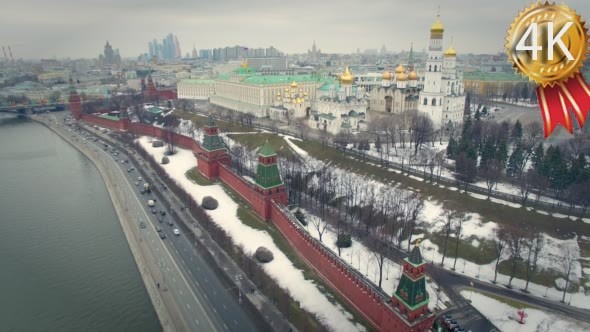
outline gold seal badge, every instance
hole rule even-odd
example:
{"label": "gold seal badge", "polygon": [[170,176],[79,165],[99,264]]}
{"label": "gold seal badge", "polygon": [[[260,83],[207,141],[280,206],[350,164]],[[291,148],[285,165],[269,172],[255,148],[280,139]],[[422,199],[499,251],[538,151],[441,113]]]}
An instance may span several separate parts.
{"label": "gold seal badge", "polygon": [[588,32],[584,22],[576,12],[563,4],[537,2],[526,9],[517,16],[508,31],[506,48],[509,61],[517,71],[543,87],[552,87],[557,83],[564,83],[579,72],[587,56],[588,50]]}

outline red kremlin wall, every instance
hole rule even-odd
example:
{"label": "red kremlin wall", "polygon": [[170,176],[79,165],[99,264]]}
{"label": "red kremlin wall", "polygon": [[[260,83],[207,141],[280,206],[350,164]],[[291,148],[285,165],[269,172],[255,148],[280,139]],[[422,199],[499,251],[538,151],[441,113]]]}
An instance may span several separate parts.
{"label": "red kremlin wall", "polygon": [[[242,196],[262,219],[272,221],[294,248],[300,257],[316,270],[327,283],[347,300],[350,305],[354,308],[376,329],[380,331],[399,331],[408,332],[429,331],[434,321],[434,315],[424,316],[417,320],[412,327],[392,304],[390,299],[377,289],[373,289],[361,274],[357,274],[354,270],[301,228],[282,204],[286,204],[284,192],[282,196],[264,196],[255,190],[255,186],[235,173],[226,165],[219,163],[218,172],[218,178]],[[165,139],[168,132],[161,128],[139,123],[132,123],[128,120],[114,121],[90,115],[83,115],[82,120],[89,123],[115,130],[126,130],[137,135],[145,135]],[[206,153],[193,138],[172,132],[177,146],[192,150],[195,155]],[[277,197],[279,202],[275,203]]]}

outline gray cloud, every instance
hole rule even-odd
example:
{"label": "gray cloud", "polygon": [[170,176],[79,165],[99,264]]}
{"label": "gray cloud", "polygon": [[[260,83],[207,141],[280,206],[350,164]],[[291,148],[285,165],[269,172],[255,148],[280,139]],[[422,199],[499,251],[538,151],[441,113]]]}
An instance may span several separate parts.
{"label": "gray cloud", "polygon": [[[445,27],[445,44],[449,44],[452,35],[455,48],[461,53],[494,53],[502,50],[506,30],[517,13],[531,2],[520,0],[500,0],[492,1],[470,0],[340,0],[294,0],[221,0],[213,1],[191,0],[76,0],[22,0],[3,5],[0,14],[0,45],[11,45],[16,57],[97,57],[107,39],[126,57],[133,57],[147,51],[147,43],[154,38],[161,39],[170,31],[178,36],[183,53],[192,50],[193,44],[199,49],[240,44],[250,47],[266,47],[272,45],[287,53],[300,53],[310,48],[314,39],[323,52],[352,52],[359,48],[380,48],[383,44],[390,50],[408,49],[412,41],[418,50],[427,47],[429,28],[435,18],[437,5],[441,4],[441,19]],[[583,17],[590,18],[590,2],[586,0],[571,0],[566,2]]]}

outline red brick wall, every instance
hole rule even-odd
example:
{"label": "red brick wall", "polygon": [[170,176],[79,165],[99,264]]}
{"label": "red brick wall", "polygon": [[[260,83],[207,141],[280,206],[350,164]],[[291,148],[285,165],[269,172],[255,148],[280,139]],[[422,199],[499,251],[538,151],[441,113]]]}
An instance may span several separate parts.
{"label": "red brick wall", "polygon": [[[286,204],[286,195],[284,191],[267,196],[258,193],[253,185],[236,174],[227,166],[221,163],[217,163],[219,178],[236,192],[251,205],[254,212],[264,219],[272,221],[305,261],[317,270],[324,280],[337,291],[361,314],[379,331],[426,331],[430,329],[434,320],[434,316],[410,328],[396,314],[390,306],[385,303],[382,297],[367,286],[366,282],[350,271],[350,267],[336,259],[321,244],[293,222],[281,209],[279,204]],[[138,135],[154,136],[163,139],[166,134],[163,129],[149,125],[127,122],[128,130]],[[100,118],[90,115],[84,115],[81,120],[112,129],[124,130],[123,121],[116,121]],[[204,150],[190,137],[174,133],[177,146],[190,149],[197,155]],[[271,197],[279,203],[277,204],[270,202]]]}
{"label": "red brick wall", "polygon": [[261,196],[255,193],[251,185],[236,174],[228,167],[224,165],[219,165],[219,178],[227,185],[242,196],[242,198],[252,205],[254,203],[253,200],[256,196]]}

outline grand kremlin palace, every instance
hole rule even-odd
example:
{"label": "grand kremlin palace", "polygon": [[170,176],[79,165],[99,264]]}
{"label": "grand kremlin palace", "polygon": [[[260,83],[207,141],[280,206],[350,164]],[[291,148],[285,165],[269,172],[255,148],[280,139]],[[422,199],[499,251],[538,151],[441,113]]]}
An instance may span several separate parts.
{"label": "grand kremlin palace", "polygon": [[315,100],[316,92],[319,87],[326,83],[334,82],[334,78],[311,75],[262,75],[258,73],[245,62],[234,72],[221,74],[214,80],[214,86],[212,90],[211,80],[183,80],[178,83],[178,98],[196,99],[195,94],[202,98],[210,93],[209,100],[211,104],[233,110],[252,114],[257,117],[265,117],[269,115],[269,109],[276,104],[277,95],[281,95],[285,90],[290,88],[293,82],[297,82],[298,93],[307,96],[307,100]]}

